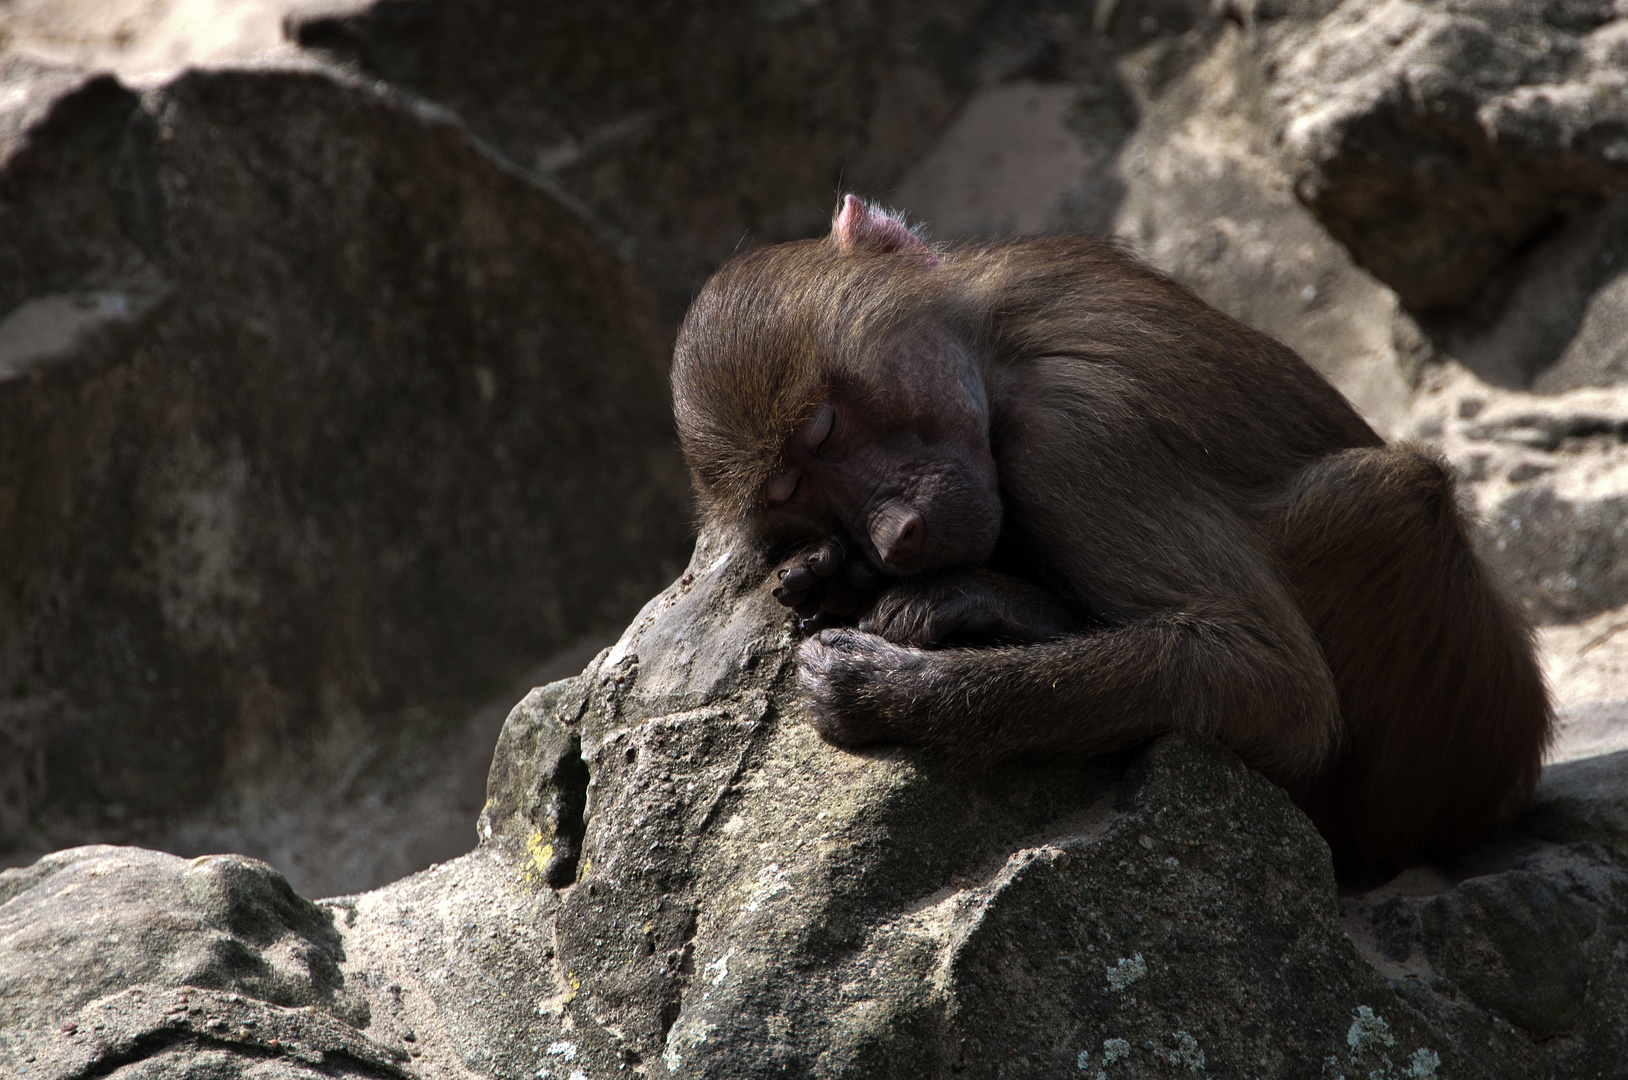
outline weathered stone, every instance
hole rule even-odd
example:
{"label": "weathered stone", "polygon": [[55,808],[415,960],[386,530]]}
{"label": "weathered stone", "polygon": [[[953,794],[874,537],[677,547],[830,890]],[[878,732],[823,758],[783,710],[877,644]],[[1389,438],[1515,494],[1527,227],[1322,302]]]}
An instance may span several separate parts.
{"label": "weathered stone", "polygon": [[1274,42],[1274,96],[1280,104],[1283,148],[1300,196],[1335,237],[1414,310],[1464,306],[1509,258],[1560,211],[1611,192],[1628,181],[1628,74],[1623,67],[1628,24],[1610,3],[1531,4],[1521,0],[1487,0],[1443,5],[1393,0],[1347,0],[1316,21],[1300,21]]}
{"label": "weathered stone", "polygon": [[[1123,62],[1142,107],[1141,123],[1119,156],[1126,191],[1114,227],[1159,267],[1229,314],[1285,341],[1332,381],[1384,435],[1394,435],[1404,424],[1412,385],[1433,349],[1392,292],[1357,265],[1297,200],[1264,120],[1271,115],[1263,60],[1245,32],[1227,26],[1178,77],[1160,83],[1148,76],[1158,56],[1133,57]],[[1148,48],[1173,51],[1175,42]]]}
{"label": "weathered stone", "polygon": [[1594,931],[1597,917],[1591,907],[1566,895],[1553,881],[1530,872],[1514,871],[1469,880],[1431,900],[1422,910],[1423,939],[1433,964],[1472,999],[1542,1038],[1577,1027],[1589,985],[1581,945]]}
{"label": "weathered stone", "polygon": [[[1607,697],[1601,700],[1599,690],[1577,694],[1574,682],[1572,686],[1562,685],[1556,696],[1557,720],[1556,745],[1545,758],[1550,764],[1558,764],[1609,755],[1622,749],[1628,729],[1628,699]],[[1623,651],[1619,645],[1609,660],[1620,660]],[[1621,685],[1620,673],[1612,682],[1613,686]]]}
{"label": "weathered stone", "polygon": [[295,49],[285,41],[282,26],[286,14],[305,0],[228,0],[200,5],[192,0],[15,0],[0,10],[0,39],[8,50],[91,71],[113,71],[122,79],[148,80],[183,67],[293,56]]}
{"label": "weathered stone", "polygon": [[[1476,1055],[1486,1075],[1583,1075],[1592,1069],[1612,1067],[1621,1044],[1628,983],[1620,969],[1628,923],[1628,871],[1596,843],[1575,843],[1538,823],[1548,794],[1540,794],[1533,818],[1523,818],[1516,832],[1465,853],[1443,872],[1419,867],[1368,893],[1343,896],[1340,902],[1345,930],[1365,958],[1434,1023],[1454,1032],[1460,1046]],[[1532,838],[1552,834],[1558,845]]]}
{"label": "weathered stone", "polygon": [[1628,533],[1628,400],[1613,391],[1581,390],[1552,398],[1497,390],[1462,375],[1432,381],[1414,407],[1414,435],[1436,441],[1458,467],[1484,524],[1477,537],[1477,551],[1514,590],[1532,616],[1544,623],[1576,622],[1628,604],[1628,581],[1617,555]]}
{"label": "weathered stone", "polygon": [[1557,842],[1586,842],[1600,845],[1620,859],[1628,859],[1628,750],[1570,762],[1548,768],[1532,807],[1522,819],[1523,832]]}
{"label": "weathered stone", "polygon": [[729,5],[603,3],[580,9],[492,1],[374,0],[309,11],[290,20],[297,41],[452,108],[520,166],[548,175],[630,239],[640,265],[681,304],[718,264],[744,247],[823,233],[841,190],[888,199],[975,89],[1020,80],[1072,80],[1102,67],[1106,57],[1162,34],[1179,33],[1210,17],[1204,0],[1146,0],[1101,6],[1098,17],[1045,3],[963,0],[809,3],[792,0]]}
{"label": "weathered stone", "polygon": [[1145,258],[1227,313],[1286,341],[1336,384],[1381,431],[1394,434],[1405,422],[1412,382],[1432,351],[1430,342],[1401,308],[1394,293],[1356,265],[1297,199],[1271,138],[1266,79],[1255,42],[1236,26],[1191,17],[1184,33],[1071,50],[1094,61],[1058,62],[1046,84],[1028,80],[980,88],[941,139],[909,171],[888,199],[943,238],[989,238],[1023,232],[1078,231],[1117,234]]}
{"label": "weathered stone", "polygon": [[208,856],[190,860],[137,848],[94,846],[52,853],[29,867],[0,873],[0,935],[7,974],[0,1011],[5,1027],[27,1029],[41,1003],[49,1002],[62,1020],[92,1002],[139,984],[173,985],[240,993],[281,1006],[314,1006],[356,1027],[368,1024],[367,1003],[344,989],[339,966],[345,955],[330,911],[298,896],[270,866],[241,856]]}
{"label": "weathered stone", "polygon": [[1419,916],[1414,906],[1406,897],[1396,896],[1374,907],[1370,920],[1377,941],[1386,959],[1396,962],[1405,962],[1412,956],[1421,928]]}
{"label": "weathered stone", "polygon": [[[1484,556],[1502,569],[1540,619],[1569,622],[1628,602],[1628,568],[1622,567],[1617,554],[1628,539],[1628,500],[1617,497],[1577,502],[1558,497],[1551,485],[1534,485],[1501,501],[1479,545]],[[1531,479],[1516,473],[1511,480]]]}
{"label": "weathered stone", "polygon": [[745,240],[756,243],[812,234],[829,218],[839,183],[848,190],[884,189],[955,109],[977,3],[910,5],[764,3],[718,6],[601,3],[586,7],[430,0],[387,0],[329,7],[293,19],[296,40],[451,108],[520,167],[551,177],[614,228],[636,240],[638,260],[681,299]]}
{"label": "weathered stone", "polygon": [[[1431,977],[1390,976],[1395,961],[1360,953],[1341,930],[1326,847],[1281,792],[1217,747],[1173,737],[1132,754],[1083,762],[1025,762],[969,776],[897,747],[852,754],[821,743],[803,721],[791,673],[792,634],[761,586],[765,566],[709,534],[684,575],[581,675],[534,691],[512,712],[496,755],[478,851],[374,892],[313,906],[293,899],[266,868],[231,859],[196,863],[115,848],[70,852],[0,878],[0,927],[37,927],[32,938],[0,933],[0,998],[21,1020],[0,1045],[1,1062],[64,1078],[106,1073],[111,1060],[141,1076],[210,1068],[222,1075],[306,1076],[320,1068],[436,1077],[557,1075],[808,1076],[1251,1075],[1516,1076],[1591,1072],[1616,1060],[1612,1026],[1628,997],[1609,951],[1628,929],[1619,895],[1625,872],[1588,845],[1552,848],[1411,902],[1390,950]],[[26,967],[56,939],[98,941],[101,974],[80,992]],[[224,935],[248,952],[198,981],[167,960]],[[189,980],[212,987],[200,1014],[175,1015],[168,997]],[[105,934],[109,924],[139,926],[166,904],[168,935]],[[186,889],[197,867],[234,867],[226,888]],[[1499,974],[1527,966],[1553,975],[1529,985]],[[275,957],[298,954],[306,965],[279,977]],[[70,947],[55,972],[86,966]]]}
{"label": "weathered stone", "polygon": [[1628,275],[1628,197],[1620,196],[1601,205],[1577,211],[1497,275],[1464,316],[1427,320],[1442,348],[1489,383],[1556,395],[1579,387],[1615,385],[1628,377],[1623,328],[1628,315]]}
{"label": "weathered stone", "polygon": [[[413,786],[471,708],[583,633],[617,622],[682,562],[686,483],[671,439],[663,377],[665,344],[647,291],[589,221],[479,147],[455,121],[386,90],[310,69],[194,70],[138,95],[115,81],[11,63],[21,109],[0,170],[0,642],[0,728],[25,768],[0,797],[0,850],[40,850],[94,835],[161,841],[187,811],[237,818],[243,834],[275,830],[274,807]],[[347,880],[309,882],[316,889],[375,884],[412,868],[384,858]],[[384,779],[356,784],[364,766]]]}

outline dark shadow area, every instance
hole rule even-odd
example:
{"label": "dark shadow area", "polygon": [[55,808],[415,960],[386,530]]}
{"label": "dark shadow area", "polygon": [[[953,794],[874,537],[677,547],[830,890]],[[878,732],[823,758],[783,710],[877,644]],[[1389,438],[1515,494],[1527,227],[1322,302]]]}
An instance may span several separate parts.
{"label": "dark shadow area", "polygon": [[1613,385],[1628,375],[1628,344],[1621,339],[1621,313],[1595,313],[1596,326],[1589,325],[1592,308],[1603,291],[1628,272],[1628,195],[1556,215],[1515,250],[1509,262],[1491,278],[1466,308],[1421,313],[1418,320],[1439,349],[1459,360],[1485,382],[1501,387],[1557,394],[1576,387]]}

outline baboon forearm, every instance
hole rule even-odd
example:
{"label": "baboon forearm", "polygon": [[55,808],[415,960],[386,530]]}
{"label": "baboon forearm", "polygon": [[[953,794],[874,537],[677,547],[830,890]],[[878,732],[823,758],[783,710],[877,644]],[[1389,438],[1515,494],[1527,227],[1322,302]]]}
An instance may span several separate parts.
{"label": "baboon forearm", "polygon": [[838,741],[902,740],[927,745],[966,760],[1036,751],[1094,754],[1125,748],[1152,736],[1178,729],[1206,734],[1239,751],[1249,762],[1280,776],[1305,776],[1320,766],[1335,742],[1339,708],[1326,666],[1280,652],[1242,628],[1209,624],[1151,622],[1033,645],[929,650],[904,648],[849,631],[836,632],[861,646],[856,650],[804,646],[804,681],[821,713],[849,732],[835,731]]}

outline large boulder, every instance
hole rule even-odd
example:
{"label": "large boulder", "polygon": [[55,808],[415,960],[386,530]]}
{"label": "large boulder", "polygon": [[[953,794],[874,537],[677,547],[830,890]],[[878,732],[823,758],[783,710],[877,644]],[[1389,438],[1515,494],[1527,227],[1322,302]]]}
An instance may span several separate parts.
{"label": "large boulder", "polygon": [[[303,824],[277,820],[276,810],[303,806],[318,820],[345,794],[375,799],[376,843],[301,881],[315,892],[379,884],[428,861],[379,817],[434,766],[469,711],[580,635],[618,623],[681,564],[687,539],[686,481],[672,441],[664,379],[667,338],[647,290],[593,222],[483,149],[455,119],[379,87],[304,68],[193,70],[138,94],[115,80],[10,58],[2,69],[11,110],[0,123],[0,740],[0,852],[34,853],[95,836],[163,842],[188,814],[232,821],[257,852]],[[191,841],[208,851],[221,839],[205,830]]]}
{"label": "large boulder", "polygon": [[884,189],[955,109],[977,4],[896,5],[779,3],[707,5],[612,2],[580,6],[516,4],[500,0],[372,0],[310,9],[290,18],[295,41],[452,109],[519,167],[550,178],[631,240],[642,265],[682,303],[707,274],[741,245],[811,235],[828,219],[839,188]]}
{"label": "large boulder", "polygon": [[1482,0],[1473,3],[1431,4],[1401,0],[1349,0],[1261,20],[1260,51],[1271,74],[1272,130],[1297,193],[1331,234],[1424,321],[1439,346],[1493,384],[1552,392],[1620,382],[1625,372],[1620,332],[1628,307],[1620,281],[1628,251],[1628,22],[1620,5]]}
{"label": "large boulder", "polygon": [[128,849],[78,849],[0,875],[0,1064],[28,1077],[599,1076],[817,1077],[1303,1075],[1480,1076],[1582,1075],[1614,1066],[1628,1000],[1617,957],[1628,923],[1628,878],[1564,783],[1546,787],[1528,832],[1470,854],[1450,876],[1416,871],[1376,891],[1339,898],[1325,845],[1284,794],[1218,747],[1173,736],[1129,754],[1087,761],[1026,762],[970,775],[898,747],[852,754],[823,744],[806,724],[791,672],[795,633],[762,588],[766,565],[707,534],[688,570],[580,675],[533,691],[512,712],[498,747],[477,851],[373,892],[309,905],[265,866],[237,858],[184,860]]}
{"label": "large boulder", "polygon": [[1402,0],[1344,0],[1314,24],[1297,27],[1274,43],[1275,95],[1282,111],[1282,146],[1300,196],[1353,255],[1417,310],[1464,306],[1513,253],[1562,211],[1618,189],[1628,180],[1628,24],[1612,5],[1590,2],[1534,4],[1519,0],[1434,4]]}

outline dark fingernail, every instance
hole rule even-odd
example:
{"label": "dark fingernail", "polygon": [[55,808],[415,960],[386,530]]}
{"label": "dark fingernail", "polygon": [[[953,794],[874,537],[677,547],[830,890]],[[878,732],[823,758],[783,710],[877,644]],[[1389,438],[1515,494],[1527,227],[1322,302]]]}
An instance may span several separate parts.
{"label": "dark fingernail", "polygon": [[782,580],[786,577],[789,568],[782,567],[777,572],[777,577]]}

